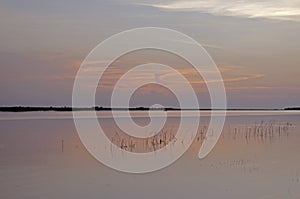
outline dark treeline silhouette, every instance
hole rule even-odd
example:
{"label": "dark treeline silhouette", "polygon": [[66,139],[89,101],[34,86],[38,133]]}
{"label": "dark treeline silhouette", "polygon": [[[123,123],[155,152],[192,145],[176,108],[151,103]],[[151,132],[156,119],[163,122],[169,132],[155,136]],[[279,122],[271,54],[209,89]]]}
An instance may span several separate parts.
{"label": "dark treeline silhouette", "polygon": [[287,107],[289,108],[285,108],[284,110],[300,110],[300,107]]}
{"label": "dark treeline silhouette", "polygon": [[12,107],[0,107],[0,111],[3,112],[25,112],[44,111],[54,111],[61,112],[80,111],[93,111],[91,110],[102,111],[121,110],[133,110],[131,111],[137,110],[141,111],[156,110],[166,110],[164,111],[171,110],[179,110],[181,109],[171,108],[149,108],[145,107],[125,108],[113,108],[97,107],[99,106],[93,107],[85,107],[79,108],[63,106],[65,107],[51,107],[53,106],[47,107],[39,107],[19,106],[14,106]]}
{"label": "dark treeline silhouette", "polygon": [[[202,108],[201,109],[183,108],[185,109],[168,107],[163,108],[159,108],[139,107],[122,108],[118,108],[98,107],[100,106],[92,107],[80,107],[82,108],[76,107],[69,107],[65,106],[61,107],[55,107],[51,106],[47,107],[24,106],[12,106],[10,107],[0,107],[0,112],[24,112],[45,111],[52,111],[61,112],[82,111],[90,111],[94,110],[99,111],[105,111],[118,110],[123,111],[121,110],[140,111],[147,111],[151,110],[166,111],[179,111],[183,110],[187,111],[190,110],[194,110],[211,111],[212,109]],[[225,109],[228,111],[262,111],[283,110],[300,110],[300,107],[296,107],[294,108],[274,109],[246,109],[248,108],[240,109]],[[223,109],[214,109],[215,110],[225,110]]]}

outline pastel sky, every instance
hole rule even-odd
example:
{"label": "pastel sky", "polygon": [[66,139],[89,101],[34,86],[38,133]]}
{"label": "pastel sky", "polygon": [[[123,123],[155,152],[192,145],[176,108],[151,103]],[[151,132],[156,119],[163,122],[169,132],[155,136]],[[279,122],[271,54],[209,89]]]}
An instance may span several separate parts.
{"label": "pastel sky", "polygon": [[[85,56],[100,42],[112,35],[131,28],[151,26],[169,28],[182,32],[193,38],[205,47],[221,71],[226,88],[229,108],[280,108],[290,106],[300,106],[300,0],[294,0],[178,0],[174,1],[118,0],[62,0],[58,1],[34,0],[21,1],[13,0],[1,0],[0,5],[0,65],[1,69],[0,78],[0,106],[13,105],[71,105],[73,82],[77,71]],[[148,88],[142,88],[133,101],[133,106],[146,105],[161,103],[167,106],[172,106],[177,103],[169,99],[174,97],[165,89],[152,86]],[[118,65],[109,71],[109,77],[117,77],[121,72],[117,68],[129,66],[141,62],[141,59],[153,56],[155,52],[136,53],[120,60]],[[107,106],[108,102],[107,93],[111,92],[112,86],[108,78],[105,83],[105,89],[100,87],[96,97],[98,105]],[[205,107],[209,106],[209,102],[203,81],[196,81],[194,86],[201,101],[200,105]],[[193,71],[179,61],[165,55],[164,59],[169,59],[177,64],[185,74],[193,75]],[[145,71],[146,75],[152,71]]]}

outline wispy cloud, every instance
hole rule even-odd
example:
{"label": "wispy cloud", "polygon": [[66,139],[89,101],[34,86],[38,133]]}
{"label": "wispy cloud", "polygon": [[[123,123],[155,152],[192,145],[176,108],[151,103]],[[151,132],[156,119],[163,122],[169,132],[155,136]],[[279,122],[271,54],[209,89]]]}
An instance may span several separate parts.
{"label": "wispy cloud", "polygon": [[180,1],[175,1],[167,3],[158,3],[154,4],[148,3],[142,5],[154,7],[162,9],[172,10],[177,11],[198,11],[200,12],[223,16],[234,16],[250,18],[265,18],[272,19],[285,20],[300,21],[300,4],[299,0],[235,0],[182,0]]}
{"label": "wispy cloud", "polygon": [[[223,79],[219,79],[213,75],[216,71],[209,68],[204,68],[200,72],[214,78],[206,81],[198,75],[196,70],[192,68],[181,67],[177,68],[177,72],[168,70],[164,68],[159,69],[154,63],[153,67],[143,68],[143,70],[133,71],[126,77],[122,84],[118,85],[118,89],[125,90],[136,86],[137,85],[142,85],[145,80],[149,82],[155,82],[160,83],[164,85],[170,85],[174,86],[180,90],[180,89],[184,90],[185,88],[181,79],[178,78],[178,75],[183,75],[189,82],[192,85],[198,90],[205,90],[205,85],[208,83],[216,83],[221,81],[225,83],[231,83],[242,82],[254,79],[262,78],[265,76],[263,74],[255,73],[248,71],[243,67],[239,66],[224,66],[218,67],[223,76]],[[105,71],[105,75],[101,78],[101,82],[98,87],[102,89],[109,90],[114,89],[116,82],[127,72],[128,68],[124,67],[120,68],[112,67],[109,70]],[[90,78],[97,78],[97,70],[93,70],[87,72],[85,77],[80,78],[87,78],[87,87]],[[148,86],[142,89],[145,92],[158,91],[156,87]],[[98,68],[99,71],[103,69]]]}

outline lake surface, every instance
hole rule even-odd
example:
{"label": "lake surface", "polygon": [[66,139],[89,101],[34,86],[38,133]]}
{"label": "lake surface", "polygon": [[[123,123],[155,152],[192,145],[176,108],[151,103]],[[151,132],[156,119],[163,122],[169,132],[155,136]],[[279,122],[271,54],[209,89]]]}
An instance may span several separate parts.
{"label": "lake surface", "polygon": [[[199,160],[198,151],[204,139],[209,121],[210,112],[203,112],[197,136],[188,151],[177,161],[168,167],[158,171],[146,174],[129,174],[116,171],[107,167],[100,163],[90,155],[82,144],[76,131],[71,113],[47,112],[15,113],[0,113],[0,199],[25,199],[58,198],[73,199],[92,198],[115,199],[119,198],[128,199],[161,199],[165,198],[192,199],[196,198],[213,199],[219,198],[226,199],[300,199],[300,112],[294,111],[229,111],[221,137],[212,152],[206,158]],[[129,151],[143,153],[164,147],[164,143],[171,139],[180,120],[179,113],[174,111],[170,113],[162,137],[154,137],[148,142],[134,139],[122,134],[115,124],[109,112],[97,112],[98,120],[108,132],[107,137],[109,137],[115,145]],[[133,119],[137,124],[145,125],[150,121],[146,112],[132,112]],[[120,113],[120,117],[124,120],[129,120]],[[83,119],[89,119],[89,113]],[[194,117],[191,110],[189,117]],[[135,146],[130,148],[130,143]]]}

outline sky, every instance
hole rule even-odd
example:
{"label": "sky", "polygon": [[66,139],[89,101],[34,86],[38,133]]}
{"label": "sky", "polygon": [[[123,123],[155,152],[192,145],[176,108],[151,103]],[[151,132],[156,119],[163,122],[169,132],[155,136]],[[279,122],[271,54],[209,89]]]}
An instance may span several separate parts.
{"label": "sky", "polygon": [[[23,1],[9,0],[1,0],[0,5],[0,23],[1,27],[0,36],[0,65],[1,69],[0,78],[0,106],[27,105],[46,106],[50,105],[57,106],[71,105],[73,83],[77,72],[83,60],[95,46],[112,35],[132,28],[147,27],[160,27],[173,29],[181,32],[193,38],[205,48],[213,59],[221,72],[226,89],[229,108],[280,108],[294,106],[300,106],[300,83],[299,79],[300,69],[300,0],[262,0],[258,1],[248,0],[178,0],[174,1],[100,0],[85,1],[81,0],[62,0],[58,1],[32,0]],[[176,101],[167,89],[149,85],[139,90],[132,99],[131,106],[143,106],[160,103],[166,106],[176,106]],[[184,73],[189,74],[193,73],[189,67],[175,58],[163,53],[145,51],[133,53],[120,59],[112,70],[108,72],[109,77],[118,77],[122,68],[134,65],[152,57],[157,56],[183,68]],[[97,105],[104,106],[109,106],[109,98],[107,94],[112,91],[113,85],[107,84],[105,88],[99,87],[96,98]],[[204,83],[200,81],[194,85],[202,107],[208,107],[210,103],[207,91]]]}

